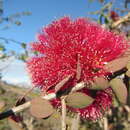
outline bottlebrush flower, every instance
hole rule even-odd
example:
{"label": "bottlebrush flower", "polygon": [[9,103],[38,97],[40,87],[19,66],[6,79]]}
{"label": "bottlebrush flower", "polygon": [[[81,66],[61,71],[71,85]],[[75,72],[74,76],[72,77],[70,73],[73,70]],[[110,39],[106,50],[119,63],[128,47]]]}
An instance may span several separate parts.
{"label": "bottlebrush flower", "polygon": [[[92,79],[96,76],[100,76],[108,74],[103,68],[104,64],[118,57],[125,51],[127,44],[123,37],[115,34],[103,28],[95,23],[84,18],[76,19],[78,20],[72,21],[69,17],[65,17],[63,18],[54,22],[42,30],[41,34],[38,35],[38,40],[37,42],[32,44],[32,49],[35,51],[39,52],[39,55],[37,56],[32,57],[28,62],[28,68],[32,78],[32,82],[37,86],[39,86],[43,89],[47,91],[50,87],[55,85],[63,79],[69,75],[72,75],[72,80],[74,80],[76,76],[77,65],[78,59],[79,58],[81,69],[81,76],[80,80],[87,82]],[[98,70],[100,71],[95,71]]]}
{"label": "bottlebrush flower", "polygon": [[[77,82],[82,81],[87,82],[92,81],[95,77],[102,76],[106,77],[109,73],[104,69],[104,65],[112,60],[113,60],[122,55],[127,48],[127,43],[123,36],[117,35],[103,28],[99,25],[85,18],[80,18],[74,21],[72,21],[69,17],[65,17],[53,22],[42,30],[42,32],[38,36],[38,41],[32,44],[32,50],[38,52],[37,56],[32,57],[28,60],[27,65],[33,84],[41,88],[44,92],[48,92],[50,89],[54,89],[55,85],[68,76],[72,77],[64,87],[67,88],[74,86]],[[112,98],[110,94],[105,92],[105,91],[100,91],[96,94],[95,101],[89,106],[83,109],[74,109],[74,111],[79,111],[82,118],[89,119],[97,119],[101,114],[101,108],[106,109],[110,107],[112,102]],[[77,69],[78,63],[80,66],[80,75],[77,79]],[[55,103],[53,102],[55,106],[60,103],[58,99],[55,99]]]}

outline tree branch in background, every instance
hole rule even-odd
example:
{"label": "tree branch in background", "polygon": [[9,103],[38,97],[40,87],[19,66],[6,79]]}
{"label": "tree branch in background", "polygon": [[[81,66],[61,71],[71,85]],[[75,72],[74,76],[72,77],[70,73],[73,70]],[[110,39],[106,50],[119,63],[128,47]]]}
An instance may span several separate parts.
{"label": "tree branch in background", "polygon": [[130,13],[128,13],[128,14],[121,18],[117,21],[112,24],[112,28],[114,28],[125,22],[129,21],[130,19]]}

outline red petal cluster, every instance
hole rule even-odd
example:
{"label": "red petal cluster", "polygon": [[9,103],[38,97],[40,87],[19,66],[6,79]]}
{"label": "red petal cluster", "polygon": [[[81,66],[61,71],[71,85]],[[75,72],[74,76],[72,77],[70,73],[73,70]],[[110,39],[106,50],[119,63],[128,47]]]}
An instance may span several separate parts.
{"label": "red petal cluster", "polygon": [[[78,20],[72,21],[69,17],[65,17],[63,18],[54,22],[46,27],[42,30],[41,34],[38,35],[38,40],[36,43],[32,43],[32,50],[39,52],[40,54],[37,56],[32,57],[28,62],[28,68],[32,78],[32,82],[37,86],[39,86],[45,90],[46,90],[52,86],[56,85],[56,84],[69,75],[71,75],[75,78],[76,75],[77,61],[79,55],[81,70],[82,68],[81,76],[81,80],[86,82],[87,81],[91,80],[96,76],[106,75],[107,74],[103,68],[104,64],[116,58],[122,54],[124,52],[127,45],[126,41],[125,41],[123,36],[120,36],[108,31],[97,24],[84,18],[76,19]],[[94,71],[98,69],[99,70],[100,68],[100,71]]]}
{"label": "red petal cluster", "polygon": [[[72,21],[69,17],[65,17],[56,21],[44,28],[38,36],[38,41],[32,44],[32,50],[38,54],[33,57],[31,57],[27,63],[27,66],[32,79],[33,84],[39,87],[46,92],[50,89],[54,88],[55,85],[68,76],[71,75],[71,79],[69,81],[64,87],[71,87],[75,84],[80,80],[86,82],[92,81],[95,76],[106,76],[109,74],[104,69],[104,65],[108,62],[115,59],[123,54],[127,47],[127,42],[123,36],[117,35],[103,28],[99,25],[85,18],[80,18],[74,21]],[[90,119],[94,120],[98,118],[102,115],[101,110],[105,110],[111,106],[112,100],[111,95],[105,91],[98,91],[96,94],[95,101],[89,106],[83,109],[74,109],[70,108],[72,111],[79,112],[81,116],[86,119]],[[80,64],[81,72],[80,79],[76,79],[77,69],[77,65],[78,61]],[[51,103],[55,106],[60,106],[60,100],[56,99]],[[87,94],[89,93],[83,92]]]}

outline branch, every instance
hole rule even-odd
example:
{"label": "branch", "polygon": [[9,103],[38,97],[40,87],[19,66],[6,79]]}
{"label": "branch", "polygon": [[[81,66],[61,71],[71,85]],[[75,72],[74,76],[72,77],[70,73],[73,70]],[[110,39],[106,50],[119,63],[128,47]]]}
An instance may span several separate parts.
{"label": "branch", "polygon": [[9,38],[1,37],[0,36],[0,40],[6,41],[4,42],[6,43],[10,42],[8,41],[13,42],[20,45],[22,42],[17,41]]}
{"label": "branch", "polygon": [[80,114],[78,113],[74,119],[73,117],[72,123],[71,130],[79,130],[80,120]]}
{"label": "branch", "polygon": [[65,96],[61,97],[61,101],[62,109],[62,117],[61,121],[62,125],[62,130],[66,130],[66,108],[65,97],[63,97]]}
{"label": "branch", "polygon": [[130,13],[127,14],[127,15],[121,18],[117,21],[112,24],[112,28],[114,28],[121,24],[122,23],[126,22],[126,21],[130,20]]}
{"label": "branch", "polygon": [[[1,120],[8,117],[12,115],[20,112],[30,107],[31,105],[31,101],[30,101],[28,102],[27,102],[23,104],[13,108],[5,112],[1,113],[0,114],[0,120]],[[81,89],[85,87],[87,85],[83,82],[81,82],[79,83],[73,87],[74,88],[70,91],[73,92],[74,92]],[[42,98],[47,100],[51,100],[57,97],[56,93],[51,93],[49,94],[42,97]]]}
{"label": "branch", "polygon": [[104,130],[108,130],[108,119],[105,117],[104,116],[103,121]]}

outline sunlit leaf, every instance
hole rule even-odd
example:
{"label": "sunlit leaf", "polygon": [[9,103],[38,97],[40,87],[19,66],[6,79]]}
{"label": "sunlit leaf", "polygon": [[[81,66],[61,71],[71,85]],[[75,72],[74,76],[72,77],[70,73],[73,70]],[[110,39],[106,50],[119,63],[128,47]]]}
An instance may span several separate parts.
{"label": "sunlit leaf", "polygon": [[93,85],[89,88],[91,89],[95,89],[99,90],[102,89],[100,90],[105,89],[110,86],[109,85],[109,84],[108,80],[103,77],[98,77],[94,78],[94,80],[91,84]]}
{"label": "sunlit leaf", "polygon": [[114,92],[117,98],[120,102],[121,103],[125,104],[127,100],[127,89],[125,85],[121,79],[115,79],[117,78],[114,79],[110,81],[110,85]]}
{"label": "sunlit leaf", "polygon": [[53,107],[52,106],[49,101],[46,100],[39,97],[34,99],[31,101],[30,113],[35,117],[38,118],[46,118],[52,115],[54,111]]}
{"label": "sunlit leaf", "polygon": [[120,58],[110,61],[111,62],[107,62],[109,63],[105,65],[104,68],[106,71],[111,72],[113,73],[122,69],[125,67],[126,67],[127,63],[130,61],[130,57],[122,57],[124,58]]}

